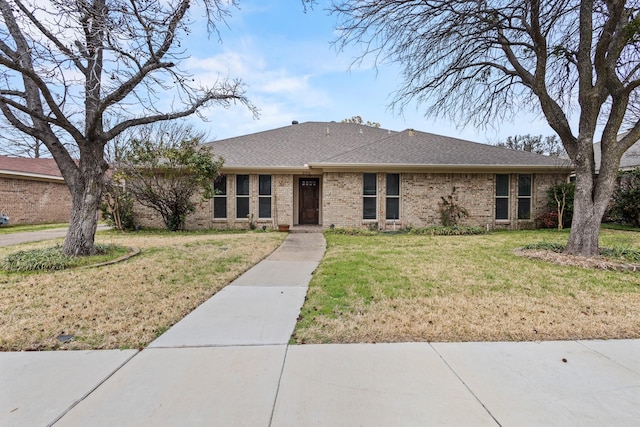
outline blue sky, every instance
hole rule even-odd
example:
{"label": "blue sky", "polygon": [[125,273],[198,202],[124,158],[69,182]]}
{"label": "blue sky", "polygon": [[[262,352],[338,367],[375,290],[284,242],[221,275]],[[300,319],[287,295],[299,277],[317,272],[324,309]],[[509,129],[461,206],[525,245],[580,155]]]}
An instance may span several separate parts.
{"label": "blue sky", "polygon": [[411,103],[402,113],[388,109],[392,95],[400,83],[397,65],[392,64],[374,67],[370,64],[349,67],[358,53],[357,46],[349,47],[349,51],[339,52],[332,45],[336,17],[328,15],[325,9],[327,2],[321,0],[315,8],[305,13],[300,0],[280,0],[264,1],[240,0],[240,9],[231,9],[232,16],[227,19],[228,27],[220,27],[221,42],[215,35],[208,38],[203,24],[195,24],[185,46],[190,57],[183,65],[200,81],[210,82],[220,77],[239,78],[247,85],[247,97],[260,109],[260,117],[256,121],[244,107],[234,107],[228,110],[214,107],[201,111],[208,121],[194,120],[194,125],[208,131],[209,139],[221,139],[289,125],[292,120],[304,121],[337,121],[357,115],[365,120],[381,123],[382,127],[394,130],[414,129],[486,143],[495,143],[515,134],[552,135],[552,131],[543,119],[530,115],[525,115],[481,129],[423,115],[426,108]]}

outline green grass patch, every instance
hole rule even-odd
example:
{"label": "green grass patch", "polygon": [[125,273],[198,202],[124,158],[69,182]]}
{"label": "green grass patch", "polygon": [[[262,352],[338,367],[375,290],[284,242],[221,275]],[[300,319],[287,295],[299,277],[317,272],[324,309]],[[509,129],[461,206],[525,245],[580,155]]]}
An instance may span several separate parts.
{"label": "green grass patch", "polygon": [[640,232],[640,228],[632,227],[632,226],[614,223],[603,223],[602,225],[602,229],[614,230],[629,231]]}
{"label": "green grass patch", "polygon": [[640,262],[640,251],[632,248],[626,247],[610,247],[606,248],[601,248],[600,252],[602,256],[607,258],[617,260],[615,259],[631,262]]}
{"label": "green grass patch", "polygon": [[[158,237],[165,236],[182,237],[208,235],[240,234],[245,234],[251,231],[239,229],[203,229],[193,230],[171,231],[164,228],[157,228],[145,227],[135,231],[124,230],[126,231],[120,231],[114,228],[108,230],[100,231],[101,235],[111,235],[118,236],[127,235],[144,237],[145,236]],[[260,233],[264,233],[261,229],[257,229],[250,232]]]}
{"label": "green grass patch", "polygon": [[[612,247],[604,247],[600,248],[600,255],[604,258],[616,261],[621,261],[635,263],[640,261],[640,250],[635,249],[628,246],[617,245]],[[523,246],[523,249],[546,250],[558,253],[562,253],[566,245],[560,243],[541,241],[543,242],[530,243]]]}
{"label": "green grass patch", "polygon": [[527,244],[523,246],[523,249],[538,250],[546,250],[558,253],[562,253],[565,247],[565,244],[555,242],[551,242],[541,241],[543,242],[531,243]]}
{"label": "green grass patch", "polygon": [[477,235],[486,234],[487,232],[486,228],[465,226],[430,226],[432,227],[418,228],[413,228],[408,231],[409,234],[418,235],[447,236]]}
{"label": "green grass patch", "polygon": [[52,229],[60,228],[64,228],[68,227],[68,223],[53,223],[51,224],[22,225],[4,225],[0,226],[0,235],[14,233],[23,232],[38,231]]}
{"label": "green grass patch", "polygon": [[371,229],[349,228],[334,228],[325,231],[325,234],[338,235],[363,236],[393,235],[400,234],[420,235],[439,236],[454,236],[473,235],[486,234],[487,232],[486,228],[465,226],[429,226],[431,227],[415,228],[410,228],[394,231],[380,231]]}
{"label": "green grass patch", "polygon": [[374,236],[380,234],[378,231],[362,229],[358,228],[330,228],[323,233],[326,235],[340,235],[363,236]]}
{"label": "green grass patch", "polygon": [[19,251],[4,258],[0,264],[0,268],[8,272],[55,271],[102,263],[116,259],[126,254],[129,250],[128,248],[116,245],[102,245],[96,244],[97,254],[93,256],[83,257],[73,257],[64,254],[61,246]]}

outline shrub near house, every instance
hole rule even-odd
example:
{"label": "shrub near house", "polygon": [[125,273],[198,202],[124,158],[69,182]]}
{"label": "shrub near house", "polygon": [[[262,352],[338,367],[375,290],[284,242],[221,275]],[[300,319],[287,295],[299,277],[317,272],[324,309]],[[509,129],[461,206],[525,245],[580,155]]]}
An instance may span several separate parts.
{"label": "shrub near house", "polygon": [[620,172],[618,181],[619,185],[614,193],[612,207],[609,213],[612,219],[617,222],[630,225],[634,227],[640,227],[640,167],[630,171],[624,171]]}

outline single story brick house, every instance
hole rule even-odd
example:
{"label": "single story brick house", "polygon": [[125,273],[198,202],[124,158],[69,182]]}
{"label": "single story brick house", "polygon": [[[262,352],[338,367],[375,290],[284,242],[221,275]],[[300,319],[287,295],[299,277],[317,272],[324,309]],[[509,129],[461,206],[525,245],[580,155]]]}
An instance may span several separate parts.
{"label": "single story brick house", "polygon": [[53,159],[45,158],[24,158],[5,156],[0,156],[0,214],[6,214],[10,219],[10,224],[33,224],[63,222],[68,222],[70,217],[71,201],[71,195],[56,163]]}
{"label": "single story brick house", "polygon": [[546,191],[549,186],[568,180],[572,165],[565,159],[545,156],[411,130],[399,132],[352,123],[320,122],[294,123],[289,126],[208,143],[214,153],[224,159],[221,178],[214,184],[218,194],[211,201],[201,202],[196,212],[187,218],[187,228],[248,228],[251,224],[276,228],[280,224],[331,227],[379,228],[385,230],[441,224],[439,205],[455,189],[455,199],[470,213],[460,224],[491,228],[531,228],[533,218],[546,210]]}

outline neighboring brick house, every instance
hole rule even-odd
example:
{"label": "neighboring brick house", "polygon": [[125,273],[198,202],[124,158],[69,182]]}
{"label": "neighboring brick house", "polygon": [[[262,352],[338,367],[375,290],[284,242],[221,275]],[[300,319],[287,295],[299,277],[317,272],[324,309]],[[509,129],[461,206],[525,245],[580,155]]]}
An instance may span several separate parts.
{"label": "neighboring brick house", "polygon": [[71,196],[67,186],[54,160],[42,158],[35,159],[0,156],[0,214],[8,215],[10,219],[10,224],[33,224],[63,222],[69,222],[71,204]]}
{"label": "neighboring brick house", "polygon": [[197,211],[187,219],[187,228],[247,228],[251,217],[257,226],[275,227],[279,224],[369,228],[374,227],[386,230],[440,224],[439,203],[456,189],[457,200],[470,214],[461,224],[493,228],[514,228],[530,227],[535,216],[546,209],[546,188],[568,179],[571,168],[566,160],[409,130],[398,132],[356,124],[329,122],[294,123],[290,126],[205,144],[224,159],[223,177],[214,184],[219,194],[211,201],[202,203]]}

